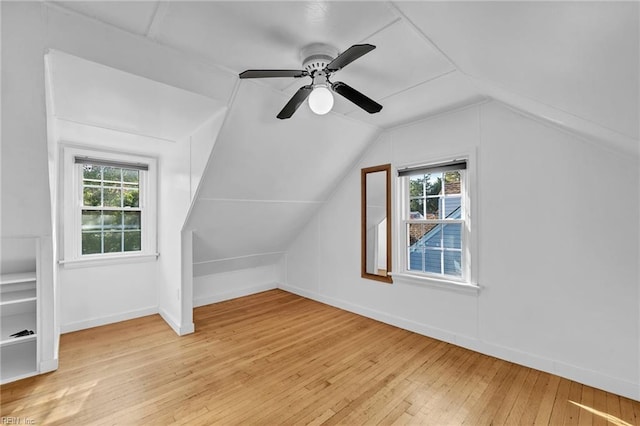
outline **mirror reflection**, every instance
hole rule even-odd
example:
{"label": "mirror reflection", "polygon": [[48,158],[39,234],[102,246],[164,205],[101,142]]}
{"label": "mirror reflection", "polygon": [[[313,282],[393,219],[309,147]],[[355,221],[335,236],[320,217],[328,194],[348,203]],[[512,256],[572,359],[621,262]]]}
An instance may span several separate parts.
{"label": "mirror reflection", "polygon": [[390,275],[391,269],[390,207],[390,164],[362,169],[362,277],[390,283],[392,282]]}

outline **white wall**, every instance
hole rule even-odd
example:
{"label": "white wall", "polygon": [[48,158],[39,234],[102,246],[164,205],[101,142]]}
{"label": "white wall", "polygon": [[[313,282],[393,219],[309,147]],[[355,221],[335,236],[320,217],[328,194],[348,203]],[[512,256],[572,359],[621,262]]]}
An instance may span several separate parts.
{"label": "white wall", "polygon": [[282,281],[281,268],[278,263],[277,263],[243,269],[238,269],[220,273],[194,277],[194,306],[201,306],[248,295],[277,288],[278,283]]}
{"label": "white wall", "polygon": [[[53,282],[53,264],[51,206],[49,194],[49,180],[47,164],[47,137],[45,103],[43,46],[44,30],[40,5],[32,3],[0,2],[2,25],[2,83],[1,172],[0,206],[2,238],[25,236],[40,238],[40,257],[41,299],[52,301],[57,297]],[[55,332],[55,315],[52,303],[43,305],[41,311],[42,328],[38,330],[41,340],[41,368],[49,369],[57,367],[57,356]]]}
{"label": "white wall", "polygon": [[[182,324],[182,231],[192,199],[192,181],[199,181],[204,170],[202,161],[192,162],[192,150],[207,159],[212,149],[224,115],[222,110],[183,141],[171,142],[61,121],[57,122],[57,142],[90,148],[121,152],[144,153],[158,158],[158,198],[157,203],[158,241],[157,248],[160,255],[157,261],[145,259],[140,262],[88,267],[76,264],[59,266],[61,332],[67,332],[159,312],[179,335],[193,331],[193,323]],[[197,141],[196,149],[191,148],[193,141]],[[131,152],[131,147],[135,147],[136,151]]]}
{"label": "white wall", "polygon": [[[383,134],[287,250],[286,281],[281,288],[430,336],[630,397],[640,400],[639,345],[640,331],[638,257],[639,206],[638,159],[621,154],[510,110],[498,102],[491,102],[395,129]],[[410,283],[396,277],[392,285],[360,278],[360,168],[387,163],[395,167],[464,152],[475,154],[477,178],[475,197],[476,207],[472,225],[479,244],[475,265],[480,292],[456,290]]]}
{"label": "white wall", "polygon": [[95,266],[71,269],[60,266],[58,279],[60,290],[59,310],[60,315],[61,333],[69,332],[152,314],[158,313],[158,300],[156,284],[158,273],[158,264],[154,261],[145,261],[141,263],[129,263],[118,265]]}
{"label": "white wall", "polygon": [[[36,2],[2,2],[2,213],[2,236],[35,236],[41,239],[41,270],[46,328],[42,330],[44,360],[56,360],[56,328],[69,329],[116,319],[133,312],[146,313],[150,306],[165,303],[168,311],[180,321],[180,305],[168,304],[166,294],[176,295],[172,288],[159,292],[156,285],[153,291],[146,281],[123,303],[119,302],[130,290],[126,281],[117,279],[119,290],[111,286],[111,295],[99,301],[102,293],[79,287],[86,283],[86,271],[68,269],[68,274],[60,279],[60,286],[66,286],[55,312],[65,311],[58,319],[54,313],[56,294],[53,284],[55,265],[52,231],[52,213],[47,162],[47,126],[45,106],[45,81],[44,56],[49,49],[56,49],[124,71],[218,100],[225,104],[230,100],[237,77],[219,68],[152,41],[59,8],[55,4]],[[194,171],[203,166],[197,164],[190,170],[188,153],[185,166],[178,172],[187,177],[176,181],[186,183],[185,210],[174,216],[186,215],[194,185],[201,179]],[[122,271],[134,272],[134,276],[144,276],[150,281],[159,277],[161,272],[145,263],[136,266],[123,264]],[[161,275],[176,290],[180,288],[180,257],[176,257],[178,275]],[[207,156],[199,138],[195,152]],[[181,224],[173,227],[180,235]],[[95,306],[90,313],[84,306]],[[51,160],[55,161],[55,148]],[[82,299],[83,294],[92,300]]]}
{"label": "white wall", "polygon": [[[171,324],[178,334],[193,332],[192,313],[192,298],[187,294],[193,285],[189,276],[183,275],[183,228],[196,191],[205,169],[207,160],[213,148],[225,115],[223,110],[211,118],[192,134],[187,141],[181,141],[162,157],[161,164],[162,180],[159,197],[159,248],[161,255],[157,280],[160,313],[167,322]],[[183,297],[187,298],[189,303],[183,304]],[[193,259],[184,259],[189,264]]]}

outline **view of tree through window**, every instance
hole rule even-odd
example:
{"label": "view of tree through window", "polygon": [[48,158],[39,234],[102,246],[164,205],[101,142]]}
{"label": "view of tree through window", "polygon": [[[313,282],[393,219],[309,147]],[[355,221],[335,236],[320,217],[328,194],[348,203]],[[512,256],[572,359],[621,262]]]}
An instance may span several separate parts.
{"label": "view of tree through window", "polygon": [[141,222],[140,193],[140,172],[136,170],[118,167],[101,166],[89,164],[82,164],[83,177],[82,186],[83,203],[82,208],[82,255],[93,254],[141,251]]}
{"label": "view of tree through window", "polygon": [[463,230],[462,211],[462,186],[463,170],[417,174],[409,176],[408,194],[409,210],[409,217],[405,218],[407,229],[408,270],[413,271],[449,275],[458,277],[462,275],[462,236]]}

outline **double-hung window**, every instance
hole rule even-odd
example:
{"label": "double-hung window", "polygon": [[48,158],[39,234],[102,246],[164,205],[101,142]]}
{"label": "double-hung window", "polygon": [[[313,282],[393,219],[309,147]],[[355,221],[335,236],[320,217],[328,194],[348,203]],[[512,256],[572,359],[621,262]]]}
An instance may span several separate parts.
{"label": "double-hung window", "polygon": [[144,192],[144,172],[148,171],[148,166],[143,164],[126,164],[103,161],[84,157],[76,157],[75,162],[81,169],[82,176],[81,231],[81,255],[112,253],[137,252],[142,252],[142,231],[144,223],[142,219],[143,207],[140,201],[141,190]]}
{"label": "double-hung window", "polygon": [[470,265],[467,178],[467,160],[457,160],[443,163],[400,169],[398,173],[401,180],[402,197],[401,234],[403,273],[416,276],[429,277],[464,282],[468,282]]}
{"label": "double-hung window", "polygon": [[130,155],[94,151],[69,147],[65,149],[64,188],[64,262],[110,259],[118,259],[124,257],[156,256],[156,206],[155,159]]}

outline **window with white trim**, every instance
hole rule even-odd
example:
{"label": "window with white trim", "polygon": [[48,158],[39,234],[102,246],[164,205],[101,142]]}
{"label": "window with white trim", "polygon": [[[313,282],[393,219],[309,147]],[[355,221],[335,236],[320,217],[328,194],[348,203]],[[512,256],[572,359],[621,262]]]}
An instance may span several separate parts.
{"label": "window with white trim", "polygon": [[88,159],[84,159],[76,157],[75,162],[80,165],[82,174],[81,233],[81,255],[110,253],[133,252],[142,252],[142,231],[143,227],[142,214],[144,209],[140,201],[141,189],[144,194],[143,176],[148,167],[134,167],[130,165],[103,163]]}
{"label": "window with white trim", "polygon": [[64,198],[64,262],[89,260],[112,259],[145,255],[156,255],[156,196],[155,159],[144,157],[72,148],[66,148],[65,153],[65,167],[63,173],[65,183]]}
{"label": "window with white trim", "polygon": [[425,277],[432,277],[456,281],[468,282],[470,265],[468,242],[469,236],[467,179],[466,160],[457,160],[448,162],[401,169],[398,172],[401,182],[402,211],[401,226],[402,261],[403,273]]}

